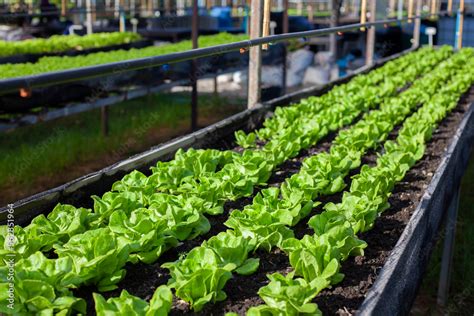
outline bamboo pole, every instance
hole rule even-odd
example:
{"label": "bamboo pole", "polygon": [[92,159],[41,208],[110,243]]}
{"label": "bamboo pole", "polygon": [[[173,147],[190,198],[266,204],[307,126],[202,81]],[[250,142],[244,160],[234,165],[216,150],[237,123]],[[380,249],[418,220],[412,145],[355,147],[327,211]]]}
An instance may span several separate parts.
{"label": "bamboo pole", "polygon": [[452,14],[453,0],[448,0],[447,10],[449,15],[453,15]]}
{"label": "bamboo pole", "polygon": [[[262,36],[265,37],[270,35],[270,22],[271,4],[271,0],[264,0],[264,6],[263,23],[263,27]],[[268,50],[268,44],[263,44],[262,47],[263,50]]]}

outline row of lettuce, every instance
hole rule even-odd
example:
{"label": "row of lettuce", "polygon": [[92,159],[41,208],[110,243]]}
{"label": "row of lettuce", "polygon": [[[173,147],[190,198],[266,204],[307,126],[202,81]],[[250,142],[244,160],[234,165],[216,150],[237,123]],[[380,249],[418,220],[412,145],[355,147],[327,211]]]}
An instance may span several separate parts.
{"label": "row of lettuce", "polygon": [[0,40],[0,57],[5,57],[26,54],[50,54],[63,53],[71,51],[80,51],[94,48],[98,48],[115,45],[128,44],[140,40],[141,36],[137,33],[125,32],[113,32],[111,33],[98,33],[81,36],[75,35],[55,35],[45,39],[40,38],[34,39],[29,39],[21,41],[4,41]]}
{"label": "row of lettuce", "polygon": [[[170,270],[172,278],[169,285],[176,290],[176,296],[189,303],[196,310],[200,310],[205,303],[218,301],[225,297],[223,288],[234,272],[240,273],[239,268],[249,273],[247,261],[242,261],[249,253],[243,252],[238,258],[235,251],[230,257],[228,251],[222,251],[231,247],[252,252],[258,249],[269,250],[274,247],[281,247],[285,250],[298,247],[297,241],[292,239],[293,233],[290,228],[306,217],[317,203],[316,199],[322,195],[332,194],[341,191],[345,185],[344,180],[350,170],[360,166],[362,156],[369,150],[384,140],[397,124],[419,104],[424,102],[451,76],[449,65],[455,69],[461,67],[466,58],[462,54],[458,54],[428,75],[417,81],[401,95],[386,99],[379,110],[374,110],[365,115],[358,123],[339,133],[328,152],[324,152],[305,159],[300,172],[285,180],[281,187],[264,189],[254,198],[253,203],[247,206],[241,211],[233,211],[225,224],[229,229],[190,251],[188,255],[175,262],[163,265]],[[340,279],[338,260],[332,262],[329,269],[325,271],[325,261],[334,250],[322,251],[328,246],[327,235],[319,239],[312,257],[295,250],[290,259],[296,273],[306,273],[306,280],[314,280],[319,276],[325,276],[328,282],[336,282]],[[341,241],[334,239],[348,253],[342,253],[340,258],[345,258],[350,252],[360,253],[361,247],[365,245],[350,238],[346,229],[342,226],[332,238],[341,237]],[[367,230],[377,215],[370,213],[353,224],[357,232]],[[415,67],[425,71],[434,65],[427,60],[418,63]],[[305,238],[300,245],[309,244],[314,241]],[[221,240],[217,247],[213,246],[216,240]],[[318,287],[323,285],[322,280],[317,280]],[[286,310],[289,315],[293,314],[295,310]],[[273,310],[278,315],[279,309]]]}
{"label": "row of lettuce", "polygon": [[[133,172],[114,184],[113,189],[101,198],[94,197],[94,210],[59,204],[47,217],[40,215],[25,228],[15,227],[16,244],[13,252],[7,247],[8,239],[3,240],[2,256],[16,255],[15,296],[17,303],[13,312],[3,305],[7,297],[2,297],[1,311],[19,313],[46,311],[57,313],[73,310],[84,312],[85,302],[72,296],[71,289],[85,285],[96,285],[100,291],[113,290],[125,274],[124,266],[128,262],[153,262],[165,251],[179,242],[207,232],[211,228],[205,215],[222,214],[224,202],[252,194],[255,185],[264,185],[275,168],[284,161],[296,155],[301,149],[308,148],[330,132],[350,123],[363,112],[375,107],[389,97],[396,95],[398,87],[403,87],[453,53],[446,48],[435,51],[424,49],[405,56],[344,85],[335,88],[324,96],[304,101],[299,106],[307,107],[309,120],[300,119],[301,125],[285,124],[286,132],[277,134],[262,147],[247,149],[241,154],[229,151],[205,150],[192,150],[177,153],[175,160],[158,163],[151,176],[147,177],[138,172]],[[176,263],[166,264],[171,272],[176,295],[191,303],[197,311],[207,303],[225,299],[223,287],[233,271],[247,275],[258,269],[258,260],[247,256],[256,249],[269,249],[292,237],[290,226],[306,216],[314,205],[310,185],[319,185],[311,180],[313,174],[302,170],[303,177],[288,179],[282,189],[269,189],[255,198],[254,204],[261,208],[263,216],[256,223],[245,222],[252,209],[233,212],[227,224],[234,229],[210,239],[204,245]],[[126,293],[108,303],[100,295],[95,295],[98,312],[128,306],[125,302],[137,301],[133,306],[143,306],[143,312],[155,313],[155,309],[168,306],[169,288],[162,287],[149,304]],[[329,161],[316,167],[329,177],[326,183],[328,193],[342,189],[343,185]],[[8,293],[8,261],[2,264],[2,293]],[[345,99],[336,104],[331,103],[338,91],[346,91]],[[358,153],[339,145],[341,155],[352,157]],[[247,140],[253,136],[239,133],[250,148],[256,143]],[[274,120],[284,116],[285,111],[277,110]],[[7,226],[1,226],[2,236],[7,236]],[[204,257],[206,261],[196,262],[193,257]],[[209,267],[201,265],[209,261]],[[57,258],[51,256],[54,250]],[[273,213],[263,211],[273,209]]]}
{"label": "row of lettuce", "polygon": [[[316,304],[311,301],[321,290],[342,281],[343,276],[339,271],[340,264],[350,256],[363,254],[363,250],[368,244],[357,238],[357,234],[371,229],[378,216],[390,206],[388,200],[395,185],[404,178],[408,170],[423,157],[427,142],[440,121],[456,106],[461,96],[474,82],[473,63],[474,53],[470,52],[460,52],[461,58],[453,58],[442,65],[426,78],[425,83],[417,86],[418,91],[408,92],[401,98],[406,105],[400,104],[400,117],[418,102],[423,105],[405,121],[395,140],[385,142],[382,155],[378,156],[375,166],[363,165],[359,174],[353,177],[350,189],[344,192],[342,201],[336,204],[330,203],[326,204],[323,212],[309,219],[309,227],[314,230],[314,235],[306,235],[301,239],[290,238],[285,241],[279,246],[289,257],[293,271],[285,276],[277,273],[268,276],[270,283],[259,290],[259,294],[267,304],[249,309],[248,315],[268,315],[321,314]],[[385,124],[390,124],[390,118],[396,120],[399,116],[394,117],[387,113]]]}
{"label": "row of lettuce", "polygon": [[[189,50],[192,49],[192,41],[186,40],[178,43],[147,47],[145,48],[125,50],[116,50],[108,52],[100,52],[77,56],[56,56],[40,58],[37,63],[8,64],[0,65],[0,80],[17,77],[28,76],[57,71],[83,67],[94,66],[102,64],[162,55]],[[244,40],[248,39],[247,35],[236,35],[225,33],[221,33],[216,35],[203,36],[199,37],[199,47],[206,47]]]}

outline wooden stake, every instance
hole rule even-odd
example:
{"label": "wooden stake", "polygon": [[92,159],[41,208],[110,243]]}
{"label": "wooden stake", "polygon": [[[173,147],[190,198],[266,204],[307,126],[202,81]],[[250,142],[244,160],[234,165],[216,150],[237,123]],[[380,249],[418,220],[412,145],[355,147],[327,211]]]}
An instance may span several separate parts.
{"label": "wooden stake", "polygon": [[313,8],[311,5],[308,5],[307,8],[308,17],[308,21],[313,22],[314,19]]}
{"label": "wooden stake", "polygon": [[91,34],[93,33],[92,18],[92,1],[90,0],[86,0],[86,24],[87,34]]}
{"label": "wooden stake", "polygon": [[449,15],[453,15],[452,14],[453,0],[448,0],[447,10]]}
{"label": "wooden stake", "polygon": [[67,5],[66,0],[61,0],[61,14],[62,16],[66,16],[67,10]]}
{"label": "wooden stake", "polygon": [[[248,73],[248,108],[251,108],[255,106],[260,102],[261,90],[261,47],[259,46],[250,47],[249,75]],[[250,38],[253,39],[260,37],[262,30],[262,1],[253,0],[255,1],[251,1],[250,35]]]}
{"label": "wooden stake", "polygon": [[464,0],[460,0],[459,15],[459,26],[457,36],[457,48],[460,49],[462,48],[463,27],[464,17],[464,10],[465,12],[464,4]]}
{"label": "wooden stake", "polygon": [[[198,74],[198,63],[197,59],[193,59],[192,64],[192,77],[191,79],[192,83],[191,106],[191,127],[194,132],[198,127],[198,92],[197,88]],[[198,47],[199,18],[198,13],[198,0],[193,0],[193,5],[192,28],[192,41],[193,49],[199,48]]]}
{"label": "wooden stake", "polygon": [[409,18],[408,22],[411,23],[412,23],[413,13],[414,0],[409,0],[408,7],[408,18]]}
{"label": "wooden stake", "polygon": [[[360,22],[361,24],[365,24],[366,22],[367,11],[366,10],[367,4],[367,0],[362,0],[361,3],[361,11]],[[361,31],[365,31],[365,27],[361,27],[360,29]]]}
{"label": "wooden stake", "polygon": [[[372,65],[374,59],[375,37],[375,26],[373,26],[368,29],[366,41],[366,65]],[[370,2],[370,22],[374,22],[375,21],[376,11],[376,0],[369,0]]]}
{"label": "wooden stake", "polygon": [[109,107],[107,106],[103,106],[101,109],[101,131],[103,136],[106,137],[109,135]]}
{"label": "wooden stake", "polygon": [[[282,60],[283,58],[282,81],[282,95],[285,95],[286,93],[287,70],[286,64],[287,56],[287,43],[285,43],[283,53]],[[283,0],[283,21],[282,32],[284,33],[288,33],[289,31],[289,23],[288,14],[289,0]]]}
{"label": "wooden stake", "polygon": [[430,18],[434,18],[434,16],[436,13],[437,1],[435,0],[431,0]]}
{"label": "wooden stake", "polygon": [[412,43],[412,47],[415,48],[419,46],[420,44],[420,36],[421,20],[421,16],[420,18],[421,13],[421,9],[422,5],[421,0],[416,0],[416,14],[417,18],[415,19]]}
{"label": "wooden stake", "polygon": [[123,10],[121,9],[120,8],[119,21],[119,32],[124,32],[126,31],[126,27],[125,14]]}
{"label": "wooden stake", "polygon": [[[263,26],[263,32],[262,36],[265,37],[270,35],[270,20],[271,4],[271,0],[264,0],[264,7]],[[262,47],[263,50],[268,50],[268,44],[263,44]]]}
{"label": "wooden stake", "polygon": [[297,4],[297,15],[302,15],[303,13],[303,5],[302,1],[298,1]]}
{"label": "wooden stake", "polygon": [[[329,2],[331,14],[330,19],[330,28],[332,28],[337,27],[339,22],[338,15],[338,7],[337,0],[330,0]],[[338,58],[337,34],[332,32],[329,36],[329,49],[331,54],[335,60]]]}

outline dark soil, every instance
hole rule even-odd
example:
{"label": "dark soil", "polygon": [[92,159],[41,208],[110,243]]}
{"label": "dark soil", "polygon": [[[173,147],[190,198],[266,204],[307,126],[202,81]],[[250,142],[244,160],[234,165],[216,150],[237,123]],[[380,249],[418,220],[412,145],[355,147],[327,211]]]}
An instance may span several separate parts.
{"label": "dark soil", "polygon": [[352,258],[343,263],[341,272],[345,274],[344,280],[332,289],[321,292],[315,300],[322,312],[329,315],[338,314],[346,315],[355,313],[358,307],[363,301],[367,293],[394,247],[417,206],[439,165],[445,151],[449,145],[450,141],[469,106],[474,99],[474,87],[471,87],[470,91],[464,96],[456,109],[445,119],[441,123],[439,127],[433,134],[433,138],[427,145],[425,155],[407,174],[404,180],[396,185],[393,193],[389,200],[391,207],[383,213],[374,225],[373,229],[359,236],[369,244],[363,256]]}
{"label": "dark soil", "polygon": [[[322,291],[314,300],[324,314],[341,314],[346,315],[355,313],[377,276],[404,229],[436,170],[448,145],[469,105],[474,99],[474,86],[462,99],[458,107],[444,120],[433,134],[433,138],[427,145],[425,155],[407,174],[404,180],[396,185],[393,193],[389,200],[391,207],[382,214],[371,230],[358,236],[369,244],[363,256],[350,258],[342,264],[341,272],[345,274],[344,280],[333,288]],[[226,203],[224,215],[208,217],[213,227],[212,232],[189,241],[167,252],[155,263],[151,265],[139,264],[126,266],[127,274],[117,290],[105,293],[105,297],[118,296],[123,289],[146,300],[150,299],[157,287],[166,283],[169,278],[168,271],[160,267],[162,263],[176,260],[180,255],[201,244],[202,241],[226,229],[223,223],[228,218],[228,213],[235,209],[240,209],[251,202],[252,196],[232,202]],[[285,274],[291,271],[287,256],[278,249],[270,253],[258,252],[254,255],[260,258],[260,266],[257,272],[249,277],[236,275],[226,285],[224,289],[228,296],[227,300],[206,307],[200,314],[205,315],[223,315],[230,310],[243,315],[248,308],[264,303],[257,294],[259,288],[269,283],[265,275],[277,272]],[[270,180],[268,185],[279,186],[284,179],[299,171],[301,161],[307,157],[328,149],[335,134],[330,134],[316,146],[302,152],[299,156],[289,160],[279,167]],[[187,303],[174,299],[171,315],[192,314]],[[88,304],[88,314],[93,314],[94,305],[91,299],[92,288],[81,288],[75,294],[86,299]],[[311,234],[312,230],[307,227],[305,220],[292,228],[299,239],[305,234]],[[362,164],[374,164],[378,153],[373,151],[364,157]],[[339,202],[342,194],[319,198],[323,204],[331,201]],[[315,207],[312,215],[321,211],[321,207]],[[397,129],[388,138],[393,139],[396,135]],[[357,172],[357,170],[351,172],[347,180]],[[255,193],[261,189],[257,188]]]}

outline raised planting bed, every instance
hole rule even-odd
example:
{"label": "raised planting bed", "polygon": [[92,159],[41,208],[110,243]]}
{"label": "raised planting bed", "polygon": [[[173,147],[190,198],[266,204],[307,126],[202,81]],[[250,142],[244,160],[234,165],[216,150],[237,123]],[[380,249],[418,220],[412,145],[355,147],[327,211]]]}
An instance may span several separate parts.
{"label": "raised planting bed", "polygon": [[[180,314],[194,312],[219,315],[229,312],[252,315],[333,313],[339,310],[366,313],[377,313],[383,310],[403,314],[413,299],[420,276],[420,267],[406,264],[406,255],[425,257],[416,251],[438,228],[442,210],[433,214],[416,211],[412,221],[430,214],[429,227],[412,224],[403,199],[420,195],[428,184],[430,175],[437,167],[436,163],[422,164],[455,138],[439,171],[449,173],[450,164],[460,166],[460,150],[468,150],[472,141],[471,114],[468,90],[472,91],[474,50],[464,50],[458,53],[444,48],[437,50],[421,49],[327,91],[308,90],[279,99],[226,121],[63,186],[17,203],[13,207],[16,221],[25,224],[39,212],[49,213],[56,202],[69,200],[74,206],[58,205],[48,217],[36,217],[25,229],[17,228],[14,234],[20,242],[13,251],[21,260],[15,265],[21,272],[14,285],[22,289],[30,280],[54,287],[52,297],[46,298],[44,293],[34,292],[35,297],[44,297],[42,306],[58,312],[68,310],[99,314],[110,312],[149,314],[163,313]],[[175,160],[157,164],[150,176],[134,171],[113,185],[112,190],[101,197],[94,197],[94,211],[79,208],[92,206],[85,196],[110,190],[111,183],[134,169],[144,170],[158,159],[167,159],[178,148],[210,146],[219,150],[177,152]],[[238,128],[255,129],[274,106],[328,91],[321,97],[303,99],[291,107],[277,108],[257,134],[239,131],[235,134],[237,145],[228,134]],[[377,281],[366,302],[358,292],[367,291],[378,274],[371,267],[382,266],[407,222],[408,227]],[[418,272],[409,281],[389,279],[398,277],[400,273]],[[441,123],[451,131],[459,126],[457,137],[436,128]],[[29,299],[28,293],[18,291],[20,301]],[[426,178],[413,180],[410,176],[422,174],[427,170]],[[34,304],[20,305],[18,311],[34,308]],[[47,277],[39,277],[38,271],[52,271]],[[439,192],[449,201],[450,192]],[[395,242],[385,242],[385,233]],[[449,112],[459,119],[449,119]],[[81,263],[70,268],[72,261]],[[370,281],[357,283],[357,278]],[[64,297],[59,305],[56,297]],[[79,288],[70,292],[71,285]]]}
{"label": "raised planting bed", "polygon": [[[113,75],[57,85],[48,87],[32,89],[27,97],[23,96],[18,92],[5,94],[0,96],[0,111],[15,113],[21,113],[36,107],[62,107],[72,102],[80,102],[87,99],[100,97],[113,93],[126,87],[147,86],[151,87],[162,84],[167,80],[190,80],[191,62],[186,61],[135,71],[123,72],[119,69]],[[108,63],[130,59],[164,54],[189,49],[192,41],[184,41],[180,43],[138,49],[103,52],[80,56],[47,57],[41,59],[35,64],[0,65],[0,80],[20,76],[32,76],[30,80],[35,81],[34,76],[46,72],[67,70],[76,67],[94,66],[98,64]],[[214,57],[200,59],[198,63],[198,77],[238,67],[245,68],[248,63],[248,54],[235,54],[232,53]],[[200,38],[200,45],[207,46],[244,39],[246,35],[219,34],[212,36],[204,36]],[[269,63],[282,62],[274,58],[281,53],[282,45],[274,45],[269,51],[264,54],[264,62]]]}
{"label": "raised planting bed", "polygon": [[71,50],[59,53],[30,54],[19,54],[11,56],[4,57],[0,57],[0,64],[8,64],[31,63],[36,63],[40,58],[47,57],[73,56],[77,56],[100,52],[110,52],[116,50],[122,50],[139,49],[147,47],[153,45],[153,42],[149,40],[139,40],[129,43],[117,44],[100,47],[76,50]]}
{"label": "raised planting bed", "polygon": [[142,39],[139,35],[132,33],[108,33],[104,34],[95,34],[83,36],[66,36],[62,35],[47,39],[35,39],[18,42],[8,42],[0,41],[0,64],[35,63],[42,57],[61,56],[74,56],[85,55],[97,52],[106,52],[120,49],[125,50],[143,48],[154,44],[152,41]]}

